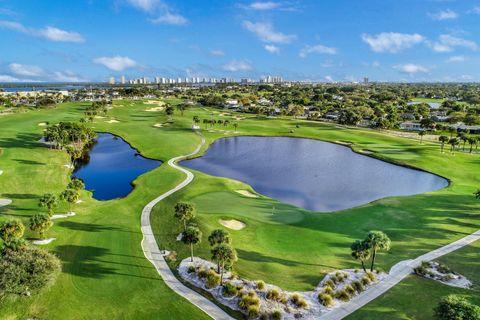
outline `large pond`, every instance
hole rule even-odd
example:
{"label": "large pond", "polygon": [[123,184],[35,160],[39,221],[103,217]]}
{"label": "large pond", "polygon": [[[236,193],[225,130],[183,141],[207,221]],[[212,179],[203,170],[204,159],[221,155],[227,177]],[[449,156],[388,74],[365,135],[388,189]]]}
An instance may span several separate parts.
{"label": "large pond", "polygon": [[235,137],[220,139],[211,145],[204,156],[181,162],[183,166],[212,175],[231,178],[242,181],[250,185],[259,193],[309,210],[327,212],[350,208],[389,196],[413,195],[446,187],[449,182],[445,179],[429,173],[392,164],[353,152],[350,148],[331,143],[308,139],[281,137]]}
{"label": "large pond", "polygon": [[148,159],[143,157],[127,143],[122,139],[109,133],[100,133],[96,143],[89,152],[89,158],[78,165],[73,175],[83,180],[87,190],[93,190],[93,197],[99,200],[109,200],[126,196],[133,189],[132,182],[136,177],[157,167],[162,163],[160,161]]}

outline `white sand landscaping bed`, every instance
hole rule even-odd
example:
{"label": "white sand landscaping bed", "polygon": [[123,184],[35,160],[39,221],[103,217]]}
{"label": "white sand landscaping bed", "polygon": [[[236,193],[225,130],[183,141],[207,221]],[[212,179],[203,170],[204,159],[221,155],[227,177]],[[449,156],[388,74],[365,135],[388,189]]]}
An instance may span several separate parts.
{"label": "white sand landscaping bed", "polygon": [[12,202],[12,200],[10,199],[0,199],[0,207],[6,206],[11,204]]}
{"label": "white sand landscaping bed", "polygon": [[247,190],[236,190],[234,191],[244,196],[252,198],[258,198],[259,196]]}
{"label": "white sand landscaping bed", "polygon": [[73,212],[68,212],[65,214],[58,214],[52,215],[51,219],[53,220],[58,219],[71,217],[76,215],[75,212],[71,211]]}
{"label": "white sand landscaping bed", "polygon": [[[261,290],[257,288],[256,281],[252,281],[232,276],[231,272],[225,272],[224,277],[224,283],[230,283],[238,288],[242,288],[248,291],[254,291],[260,302],[260,314],[269,314],[277,310],[281,312],[284,320],[291,320],[299,318],[312,320],[317,319],[324,313],[331,309],[340,307],[345,303],[337,299],[334,299],[334,305],[328,308],[318,302],[318,293],[323,292],[325,283],[333,277],[337,277],[337,273],[345,274],[346,278],[335,285],[335,290],[341,290],[352,282],[361,280],[365,275],[364,271],[348,269],[334,272],[327,274],[317,287],[313,291],[303,292],[291,292],[285,291],[278,287],[270,284],[265,284],[265,288]],[[212,288],[207,288],[205,279],[199,277],[197,271],[202,270],[207,271],[211,269],[216,270],[217,266],[213,263],[194,256],[193,262],[188,258],[184,259],[180,264],[178,270],[181,277],[190,283],[210,293],[217,301],[234,310],[246,312],[239,307],[238,303],[240,300],[239,294],[232,296],[224,296],[222,286],[216,286]],[[295,293],[307,303],[307,308],[298,308],[290,299]],[[268,291],[273,289],[278,291],[280,298],[275,301],[266,298]],[[384,279],[386,275],[384,272],[380,274],[375,274],[376,281]],[[364,287],[367,288],[373,285],[373,283]]]}
{"label": "white sand landscaping bed", "polygon": [[45,245],[50,243],[54,241],[55,240],[57,239],[55,238],[47,238],[49,239],[38,240],[32,241],[33,244],[40,245]]}
{"label": "white sand landscaping bed", "polygon": [[219,223],[224,226],[230,229],[235,230],[241,230],[245,228],[246,226],[246,224],[240,221],[233,219],[227,220],[219,219]]}
{"label": "white sand landscaping bed", "polygon": [[441,282],[442,283],[453,287],[457,287],[466,289],[470,289],[472,286],[472,282],[464,276],[452,271],[447,267],[439,263],[434,261],[428,262],[422,262],[422,265],[414,270],[416,274],[425,278]]}

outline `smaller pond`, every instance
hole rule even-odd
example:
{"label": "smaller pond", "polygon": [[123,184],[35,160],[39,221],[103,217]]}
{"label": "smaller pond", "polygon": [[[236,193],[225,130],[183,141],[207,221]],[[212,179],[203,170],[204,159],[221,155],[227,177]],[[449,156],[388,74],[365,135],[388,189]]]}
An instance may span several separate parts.
{"label": "smaller pond", "polygon": [[[427,102],[427,103],[430,107],[432,109],[439,109],[441,107],[441,103],[435,102]],[[409,102],[407,104],[412,105],[419,104],[423,102]]]}
{"label": "smaller pond", "polygon": [[126,196],[132,191],[133,187],[131,183],[136,177],[161,165],[162,161],[153,160],[142,157],[138,152],[122,139],[111,134],[105,133],[100,133],[95,144],[89,152],[89,157],[82,163],[78,165],[72,175],[83,180],[87,190],[93,190],[93,198],[100,200],[109,200]]}

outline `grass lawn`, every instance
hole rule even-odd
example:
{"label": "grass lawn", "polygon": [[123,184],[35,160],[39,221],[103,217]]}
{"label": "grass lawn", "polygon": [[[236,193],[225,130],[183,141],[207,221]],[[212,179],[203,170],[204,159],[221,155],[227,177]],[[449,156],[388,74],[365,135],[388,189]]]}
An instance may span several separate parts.
{"label": "grass lawn", "polygon": [[477,241],[472,244],[436,260],[448,266],[453,270],[465,276],[473,282],[475,287],[471,290],[450,287],[439,282],[412,275],[400,283],[389,291],[366,306],[346,318],[358,320],[363,319],[378,319],[382,318],[389,319],[433,319],[433,308],[437,305],[441,298],[449,294],[458,294],[466,297],[473,303],[480,305],[480,241]]}
{"label": "grass lawn", "polygon": [[[347,129],[315,122],[285,119],[270,119],[243,114],[223,115],[218,110],[199,108],[189,109],[182,118],[177,111],[171,124],[162,112],[147,112],[147,108],[156,107],[137,101],[117,101],[105,119],[96,119],[92,125],[96,131],[107,131],[121,136],[146,156],[164,161],[178,155],[190,153],[201,140],[190,128],[193,114],[202,118],[228,119],[239,123],[238,132],[234,133],[232,127],[216,126],[214,131],[201,130],[208,142],[203,151],[216,139],[232,135],[279,135],[352,142],[354,150],[368,149],[381,159],[422,168],[450,178],[451,187],[435,192],[409,197],[386,198],[360,207],[333,213],[314,213],[264,197],[250,199],[233,191],[251,188],[240,182],[197,173],[192,184],[156,206],[152,213],[152,225],[160,246],[177,251],[180,259],[188,255],[188,249],[174,239],[182,229],[173,218],[173,205],[180,200],[193,202],[197,208],[197,221],[205,236],[197,251],[200,256],[210,258],[207,237],[210,231],[221,226],[217,220],[221,218],[238,219],[248,224],[244,230],[231,232],[239,257],[236,269],[240,275],[253,279],[262,279],[291,290],[309,290],[320,281],[323,274],[333,269],[359,266],[349,256],[350,243],[372,229],[381,229],[391,237],[394,246],[390,252],[379,256],[379,266],[385,270],[400,260],[414,257],[452,241],[476,230],[480,217],[477,213],[480,205],[471,194],[480,184],[478,173],[479,156],[459,153],[454,156],[441,154],[439,144],[427,142],[421,145],[416,141],[387,136],[374,130]],[[21,319],[34,316],[47,319],[84,318],[171,318],[200,319],[206,317],[191,305],[171,292],[163,283],[142,253],[140,246],[141,235],[139,225],[141,208],[149,201],[178,183],[184,176],[164,165],[136,179],[136,189],[127,198],[103,202],[95,201],[86,191],[81,198],[85,201],[76,207],[77,216],[57,222],[48,235],[59,238],[46,248],[58,253],[64,264],[62,276],[52,288],[33,298],[4,299],[0,306],[0,318]],[[36,124],[79,118],[86,104],[67,104],[56,109],[0,117],[0,146],[3,150],[0,160],[0,170],[6,171],[0,178],[0,198],[8,197],[14,200],[12,206],[0,209],[0,218],[16,217],[25,218],[36,212],[38,196],[46,192],[60,192],[66,185],[69,172],[63,165],[67,162],[67,153],[49,150],[36,141],[40,138],[42,129]],[[158,123],[165,124],[160,129],[152,126]],[[119,123],[108,123],[109,118],[116,119]]]}

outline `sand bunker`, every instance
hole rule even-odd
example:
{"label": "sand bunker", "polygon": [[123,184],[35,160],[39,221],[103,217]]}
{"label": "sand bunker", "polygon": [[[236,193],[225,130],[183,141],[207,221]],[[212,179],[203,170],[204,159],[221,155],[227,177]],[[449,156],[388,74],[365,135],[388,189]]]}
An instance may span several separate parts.
{"label": "sand bunker", "polygon": [[56,214],[51,217],[52,220],[64,218],[66,218],[70,217],[75,216],[75,212],[69,212],[65,214]]}
{"label": "sand bunker", "polygon": [[157,123],[153,125],[153,127],[160,128],[164,126],[166,124],[159,123]]}
{"label": "sand bunker", "polygon": [[163,111],[164,109],[164,107],[155,107],[151,108],[145,109],[145,111],[150,112],[154,112]]}
{"label": "sand bunker", "polygon": [[38,122],[38,126],[47,126],[47,123],[43,122],[39,123]]}
{"label": "sand bunker", "polygon": [[110,120],[105,122],[110,123],[119,123],[120,121],[113,119]]}
{"label": "sand bunker", "polygon": [[12,203],[12,200],[8,199],[0,199],[0,207],[6,206]]}
{"label": "sand bunker", "polygon": [[3,173],[3,170],[0,170],[0,175],[4,174]]}
{"label": "sand bunker", "polygon": [[230,229],[237,230],[241,230],[246,227],[246,224],[240,221],[234,219],[228,220],[219,219],[219,223],[222,225]]}
{"label": "sand bunker", "polygon": [[45,245],[50,243],[54,241],[55,240],[57,239],[55,238],[47,238],[49,239],[40,240],[36,240],[32,242],[33,244],[40,245]]}
{"label": "sand bunker", "polygon": [[145,104],[150,104],[154,105],[163,106],[165,105],[165,102],[158,100],[148,100],[143,103]]}
{"label": "sand bunker", "polygon": [[252,198],[258,198],[258,195],[255,194],[247,190],[236,190],[234,191],[244,196]]}
{"label": "sand bunker", "polygon": [[103,119],[106,117],[102,116],[96,116],[94,118],[99,119]]}

